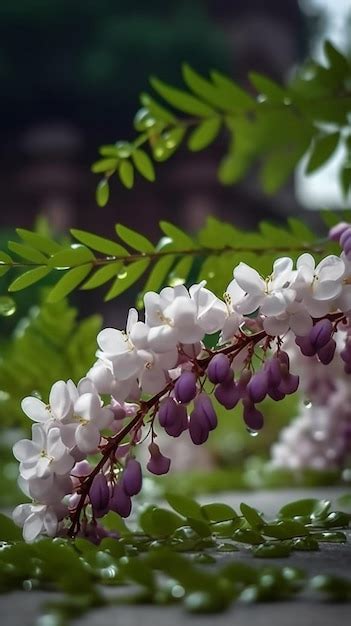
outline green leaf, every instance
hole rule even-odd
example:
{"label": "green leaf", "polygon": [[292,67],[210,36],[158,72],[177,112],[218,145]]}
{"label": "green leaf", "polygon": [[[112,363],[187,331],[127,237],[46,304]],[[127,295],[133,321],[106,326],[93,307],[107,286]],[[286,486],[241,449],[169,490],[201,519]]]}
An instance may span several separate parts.
{"label": "green leaf", "polygon": [[183,78],[188,87],[198,96],[202,99],[207,101],[210,105],[223,110],[227,110],[227,103],[221,96],[217,88],[212,83],[205,79],[186,63],[182,67]]}
{"label": "green leaf", "polygon": [[32,247],[47,255],[51,255],[59,251],[61,248],[60,244],[59,244],[53,240],[38,233],[27,230],[21,228],[17,228],[16,232],[20,238]]}
{"label": "green leaf", "polygon": [[286,96],[286,92],[283,88],[268,77],[258,73],[254,72],[250,72],[249,77],[250,81],[259,93],[267,97],[270,102],[275,102],[279,103],[283,102]]}
{"label": "green leaf", "polygon": [[216,71],[211,72],[211,76],[221,95],[221,97],[227,104],[227,110],[232,111],[246,109],[252,110],[256,108],[257,104],[253,98],[242,89],[234,83],[231,79]]}
{"label": "green leaf", "polygon": [[263,526],[265,522],[264,521],[261,516],[256,509],[255,509],[244,503],[240,503],[240,509],[242,514],[250,525],[251,527],[255,528],[259,528]]}
{"label": "green leaf", "polygon": [[220,182],[225,185],[229,185],[234,183],[240,180],[246,173],[250,165],[250,160],[247,155],[244,154],[239,151],[234,151],[236,152],[231,152],[222,158],[218,170],[218,177]]}
{"label": "green leaf", "polygon": [[155,172],[153,164],[149,156],[145,151],[139,148],[132,151],[132,157],[135,167],[141,175],[145,177],[148,180],[152,182],[155,180]]}
{"label": "green leaf", "polygon": [[279,543],[268,543],[259,545],[253,549],[253,556],[257,558],[283,558],[289,556],[291,553],[291,547],[289,544]]}
{"label": "green leaf", "polygon": [[14,292],[19,291],[28,287],[37,282],[47,275],[52,271],[49,267],[45,266],[41,266],[30,270],[24,273],[13,281],[8,288],[8,292]]}
{"label": "green leaf", "polygon": [[43,255],[40,251],[23,244],[17,242],[9,241],[8,244],[8,248],[19,256],[35,264],[46,265],[48,260],[46,256]]}
{"label": "green leaf", "polygon": [[0,541],[9,542],[14,541],[18,541],[22,539],[22,533],[20,529],[14,523],[10,518],[0,513]]}
{"label": "green leaf", "polygon": [[194,249],[194,243],[190,237],[183,231],[181,229],[170,223],[165,221],[160,221],[160,227],[163,233],[170,237],[176,246],[175,250],[181,250]]}
{"label": "green leaf", "polygon": [[91,167],[91,171],[94,173],[113,172],[117,167],[118,163],[118,159],[116,158],[106,158],[96,161]]}
{"label": "green leaf", "polygon": [[11,257],[6,253],[2,251],[0,251],[0,276],[4,276],[10,269],[13,265],[13,261]]}
{"label": "green leaf", "polygon": [[155,249],[153,245],[147,238],[136,231],[125,226],[121,224],[116,224],[115,227],[118,236],[126,243],[131,247],[138,251],[142,253],[145,252],[145,253],[149,252],[152,253]]}
{"label": "green leaf", "polygon": [[213,142],[216,138],[218,134],[221,127],[221,117],[213,117],[203,121],[191,134],[188,140],[188,148],[192,151],[197,151],[201,150],[205,148]]}
{"label": "green leaf", "polygon": [[184,255],[177,263],[171,273],[168,281],[171,286],[175,286],[181,284],[185,284],[191,271],[193,264],[193,257],[189,255],[188,256]]}
{"label": "green leaf", "polygon": [[102,179],[98,184],[96,190],[96,201],[98,205],[98,206],[103,207],[106,205],[109,199],[109,184],[107,179]]}
{"label": "green leaf", "polygon": [[131,162],[127,160],[122,160],[119,166],[119,175],[120,179],[124,186],[130,189],[133,187],[134,181],[134,170],[133,166]]}
{"label": "green leaf", "polygon": [[153,99],[150,95],[146,93],[142,93],[140,96],[140,100],[143,106],[147,108],[151,114],[156,120],[160,120],[169,124],[173,124],[177,122],[177,118],[169,111]]}
{"label": "green leaf", "polygon": [[151,291],[158,291],[163,285],[170,269],[174,262],[175,256],[170,254],[170,255],[165,256],[158,259],[149,275],[146,283],[143,290],[144,292]]}
{"label": "green leaf", "polygon": [[81,286],[81,289],[86,290],[94,289],[99,287],[106,283],[109,280],[116,276],[116,275],[123,265],[121,261],[112,262],[97,269],[93,275]]}
{"label": "green leaf", "polygon": [[142,529],[148,534],[155,537],[165,537],[170,535],[178,528],[184,525],[184,519],[175,513],[166,509],[150,506],[141,514],[139,519]]}
{"label": "green leaf", "polygon": [[80,244],[73,244],[69,247],[63,249],[55,254],[49,259],[48,264],[49,267],[58,269],[65,268],[82,265],[95,259],[95,257],[91,250],[85,246]]}
{"label": "green leaf", "polygon": [[178,513],[186,517],[188,517],[203,521],[204,521],[204,517],[201,506],[194,500],[186,496],[176,494],[172,494],[168,493],[165,497],[170,506]]}
{"label": "green leaf", "polygon": [[336,149],[338,145],[340,136],[340,132],[333,132],[333,133],[322,135],[316,137],[306,167],[306,173],[310,174],[319,168],[328,161]]}
{"label": "green leaf", "polygon": [[60,300],[66,296],[76,288],[87,276],[91,270],[93,266],[91,263],[70,269],[58,282],[50,292],[48,296],[47,301],[51,303],[56,302]]}
{"label": "green leaf", "polygon": [[212,116],[214,112],[212,108],[200,100],[189,94],[183,91],[173,87],[163,82],[156,78],[151,78],[150,82],[154,89],[170,104],[181,111],[188,114],[203,117],[207,117]]}
{"label": "green leaf", "polygon": [[108,301],[116,297],[122,293],[132,285],[140,278],[147,268],[150,262],[149,258],[132,263],[126,267],[120,272],[112,286],[105,297],[105,301]]}
{"label": "green leaf", "polygon": [[341,168],[339,178],[343,194],[345,199],[346,199],[348,195],[351,188],[351,167],[347,165]]}
{"label": "green leaf", "polygon": [[107,239],[92,233],[82,230],[74,229],[69,230],[73,236],[79,241],[89,247],[97,251],[110,256],[128,256],[128,251],[123,247],[119,244],[112,240]]}
{"label": "green leaf", "polygon": [[309,534],[308,528],[303,524],[297,521],[291,520],[289,519],[266,525],[263,530],[263,533],[268,536],[280,539],[287,539],[300,536],[304,536]]}
{"label": "green leaf", "polygon": [[293,172],[297,164],[305,152],[305,145],[296,145],[291,151],[287,150],[278,150],[273,152],[269,155],[266,158],[261,169],[260,176],[263,189],[269,195],[275,194],[286,181]]}
{"label": "green leaf", "polygon": [[201,508],[206,518],[210,520],[215,522],[219,522],[236,518],[237,514],[233,508],[228,505],[219,503],[214,503],[210,504],[204,505]]}
{"label": "green leaf", "polygon": [[308,498],[310,499],[303,499],[292,502],[282,507],[279,512],[279,518],[288,518],[292,519],[296,516],[324,516],[330,509],[331,503],[327,500],[322,500],[314,499]]}
{"label": "green leaf", "polygon": [[340,51],[336,49],[330,41],[326,41],[324,45],[324,51],[330,65],[340,78],[343,78],[349,74],[350,74],[350,67],[349,63],[347,59]]}
{"label": "green leaf", "polygon": [[290,229],[293,234],[297,239],[299,243],[303,243],[310,244],[314,242],[316,238],[315,234],[313,232],[305,223],[298,219],[291,217],[288,220],[288,224]]}

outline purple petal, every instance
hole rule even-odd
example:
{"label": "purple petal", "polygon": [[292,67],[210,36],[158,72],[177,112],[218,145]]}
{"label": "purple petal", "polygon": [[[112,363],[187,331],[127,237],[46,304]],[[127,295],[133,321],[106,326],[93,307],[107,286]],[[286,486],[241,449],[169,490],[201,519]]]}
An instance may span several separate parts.
{"label": "purple petal", "polygon": [[122,517],[126,518],[130,515],[132,506],[131,498],[125,492],[121,483],[117,483],[113,489],[112,496],[109,503],[109,509],[117,513]]}
{"label": "purple petal", "polygon": [[194,372],[185,371],[181,375],[176,382],[174,390],[176,399],[180,402],[186,404],[192,401],[196,395],[196,384],[197,378]]}
{"label": "purple petal", "polygon": [[215,384],[222,383],[226,380],[230,370],[230,362],[227,356],[223,354],[216,354],[212,359],[207,369],[207,374],[210,381]]}
{"label": "purple petal", "polygon": [[333,360],[336,348],[336,343],[334,339],[330,339],[327,344],[318,350],[318,357],[321,362],[326,365],[330,363]]}
{"label": "purple petal", "polygon": [[140,463],[136,459],[130,458],[127,463],[122,478],[123,488],[125,492],[128,496],[132,496],[137,494],[140,492],[142,485],[142,472]]}

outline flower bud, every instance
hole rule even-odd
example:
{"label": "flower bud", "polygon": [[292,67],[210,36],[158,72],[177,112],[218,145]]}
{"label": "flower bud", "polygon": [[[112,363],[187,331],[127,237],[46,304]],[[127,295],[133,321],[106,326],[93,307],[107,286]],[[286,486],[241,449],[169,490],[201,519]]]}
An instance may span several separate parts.
{"label": "flower bud", "polygon": [[71,475],[79,478],[84,477],[91,473],[93,471],[93,467],[87,460],[83,460],[78,462],[74,465],[74,466],[71,471]]}
{"label": "flower bud", "polygon": [[211,400],[206,393],[202,393],[197,396],[195,401],[194,410],[199,416],[202,421],[206,424],[207,423],[209,430],[214,430],[218,423],[216,414],[213,407]]}
{"label": "flower bud", "polygon": [[122,483],[118,483],[114,486],[113,490],[109,505],[109,509],[117,513],[122,517],[125,518],[129,516],[131,512],[132,504],[130,496],[125,493]]}
{"label": "flower bud", "polygon": [[334,339],[330,339],[327,344],[326,344],[321,348],[318,351],[318,357],[321,362],[325,365],[329,364],[332,360],[333,360],[336,348],[336,343]]}
{"label": "flower bud", "polygon": [[333,325],[329,319],[322,319],[317,322],[310,331],[309,336],[310,341],[317,351],[328,343],[331,337],[333,330]]}
{"label": "flower bud", "polygon": [[215,384],[222,383],[226,380],[230,370],[230,362],[228,358],[225,354],[216,354],[212,359],[208,366],[207,370],[207,374],[210,381]]}
{"label": "flower bud", "polygon": [[345,222],[340,222],[334,226],[330,229],[328,235],[329,239],[333,240],[334,241],[339,242],[340,238],[343,234],[346,231],[350,229],[350,224],[349,224]]}
{"label": "flower bud", "polygon": [[300,348],[302,354],[309,357],[314,356],[316,353],[316,348],[311,342],[309,335],[307,336],[296,336],[295,338],[295,342]]}
{"label": "flower bud", "polygon": [[289,373],[288,375],[283,377],[278,387],[278,391],[286,395],[289,395],[295,393],[299,385],[299,376],[295,375]]}
{"label": "flower bud", "polygon": [[276,387],[269,386],[268,389],[268,395],[275,401],[279,401],[285,398],[285,394]]}
{"label": "flower bud", "polygon": [[240,398],[240,394],[238,388],[233,381],[229,383],[224,383],[217,385],[214,394],[218,402],[228,410],[233,409],[237,404]]}
{"label": "flower bud", "polygon": [[116,420],[123,420],[126,416],[126,411],[122,404],[117,401],[118,400],[112,399],[111,406],[112,411],[113,411],[115,421]]}
{"label": "flower bud", "polygon": [[182,403],[186,404],[190,402],[195,398],[197,390],[196,385],[197,378],[194,372],[184,371],[180,376],[176,382],[174,390],[175,396],[178,401]]}
{"label": "flower bud", "polygon": [[165,474],[169,471],[171,460],[163,455],[160,451],[159,446],[153,442],[148,446],[150,454],[150,458],[147,464],[147,469],[152,473],[157,475],[161,475]]}
{"label": "flower bud", "polygon": [[246,389],[249,382],[252,376],[252,372],[248,369],[244,369],[237,384],[237,387],[240,394],[240,397],[244,397],[246,393]]}
{"label": "flower bud", "polygon": [[344,230],[340,237],[339,242],[340,245],[343,249],[346,244],[346,243],[351,237],[351,229],[350,225],[347,226],[349,226],[348,228]]}
{"label": "flower bud", "polygon": [[142,472],[140,463],[136,459],[130,458],[127,463],[123,473],[122,480],[123,488],[125,492],[128,496],[132,496],[137,494],[140,492],[142,485]]}
{"label": "flower bud", "polygon": [[177,412],[177,416],[176,420],[173,424],[165,426],[165,430],[168,435],[174,437],[179,437],[183,431],[188,428],[188,419],[187,410],[185,406],[181,404],[176,404]]}
{"label": "flower bud", "polygon": [[264,421],[263,415],[254,405],[250,404],[246,404],[244,407],[243,418],[246,425],[250,430],[258,431],[263,427]]}
{"label": "flower bud", "polygon": [[90,488],[89,495],[90,501],[94,511],[94,514],[98,517],[102,517],[108,510],[109,498],[110,494],[105,475],[99,472],[94,478],[92,484]]}
{"label": "flower bud", "polygon": [[279,385],[282,377],[281,368],[281,364],[278,358],[274,357],[267,360],[264,367],[268,380],[268,386],[275,386]]}
{"label": "flower bud", "polygon": [[260,371],[252,376],[247,386],[247,392],[249,397],[253,403],[257,403],[262,401],[265,397],[267,393],[268,383],[267,375],[265,371]]}
{"label": "flower bud", "polygon": [[162,427],[171,426],[176,422],[178,418],[177,405],[173,398],[168,397],[161,400],[159,408],[158,415],[159,422]]}
{"label": "flower bud", "polygon": [[195,410],[190,414],[189,427],[189,432],[192,442],[196,445],[200,445],[204,443],[208,438],[209,433],[209,429],[207,421],[203,419],[199,413]]}
{"label": "flower bud", "polygon": [[276,354],[276,358],[280,361],[281,365],[286,365],[289,370],[290,366],[290,361],[289,356],[285,351],[279,350]]}

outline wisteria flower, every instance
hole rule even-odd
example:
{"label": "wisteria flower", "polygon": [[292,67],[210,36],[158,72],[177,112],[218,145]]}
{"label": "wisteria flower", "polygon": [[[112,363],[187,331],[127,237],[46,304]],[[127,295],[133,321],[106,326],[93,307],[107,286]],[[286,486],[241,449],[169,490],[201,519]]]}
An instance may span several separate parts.
{"label": "wisteria flower", "polygon": [[297,259],[298,280],[297,278],[298,291],[307,309],[312,316],[319,317],[334,309],[334,301],[341,295],[345,270],[345,265],[342,259],[334,255],[330,255],[326,257],[316,266],[313,256],[306,252]]}
{"label": "wisteria flower", "polygon": [[44,423],[52,420],[65,421],[71,417],[73,410],[73,404],[79,395],[77,389],[72,380],[65,382],[61,380],[54,383],[51,389],[49,397],[49,402],[47,405],[37,397],[29,396],[23,399],[21,405],[23,412],[31,419],[36,422]]}
{"label": "wisteria flower", "polygon": [[13,448],[13,453],[15,457],[20,463],[20,472],[24,479],[40,478],[44,478],[53,473],[60,475],[68,473],[75,463],[74,459],[70,454],[68,449],[64,444],[61,438],[61,432],[59,428],[54,427],[47,429],[40,424],[34,424],[32,427],[32,440],[25,439],[18,441]]}
{"label": "wisteria flower", "polygon": [[23,527],[23,534],[24,540],[28,543],[32,543],[39,535],[44,533],[50,537],[54,537],[56,535],[58,526],[58,517],[53,507],[43,504],[26,503],[17,506],[13,512],[13,520],[18,526]]}

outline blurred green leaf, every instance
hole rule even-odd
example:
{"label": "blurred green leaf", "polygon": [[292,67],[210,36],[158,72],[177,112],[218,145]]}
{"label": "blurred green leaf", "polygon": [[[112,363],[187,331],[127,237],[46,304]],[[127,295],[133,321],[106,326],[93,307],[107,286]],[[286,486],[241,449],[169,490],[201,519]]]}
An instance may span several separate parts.
{"label": "blurred green leaf", "polygon": [[188,146],[191,151],[198,151],[203,149],[212,143],[216,138],[218,134],[221,127],[221,119],[218,117],[212,117],[204,121],[195,128],[192,132],[188,140]]}
{"label": "blurred green leaf", "polygon": [[139,279],[146,270],[151,260],[146,259],[144,260],[136,261],[127,266],[120,271],[115,281],[105,297],[105,301],[108,301],[116,297],[125,291]]}
{"label": "blurred green leaf", "polygon": [[53,303],[58,301],[65,297],[75,289],[87,276],[90,272],[93,266],[89,263],[72,269],[66,272],[64,276],[59,280],[50,292],[47,299],[49,302]]}
{"label": "blurred green leaf", "polygon": [[153,164],[150,158],[147,153],[139,148],[140,149],[135,149],[132,153],[132,157],[135,167],[141,175],[145,177],[148,180],[152,182],[155,180],[155,173]]}
{"label": "blurred green leaf", "polygon": [[340,132],[333,132],[333,133],[322,135],[316,137],[306,167],[306,173],[309,174],[313,173],[315,171],[328,161],[336,149],[338,145],[340,137]]}
{"label": "blurred green leaf", "polygon": [[122,160],[119,165],[119,171],[118,169],[120,179],[124,186],[130,189],[133,187],[134,181],[134,170],[133,166],[131,162],[127,160]]}
{"label": "blurred green leaf", "polygon": [[173,87],[154,77],[150,79],[150,81],[152,86],[155,90],[160,95],[171,105],[183,112],[192,115],[198,115],[201,117],[207,117],[212,116],[214,112],[212,108],[198,99],[185,92]]}
{"label": "blurred green leaf", "polygon": [[8,288],[8,292],[14,292],[19,291],[28,287],[34,284],[49,274],[52,270],[48,266],[37,267],[22,274],[13,281]]}
{"label": "blurred green leaf", "polygon": [[110,192],[109,189],[109,184],[107,180],[108,179],[102,179],[98,184],[96,190],[96,199],[98,206],[103,207],[106,205],[109,199]]}

